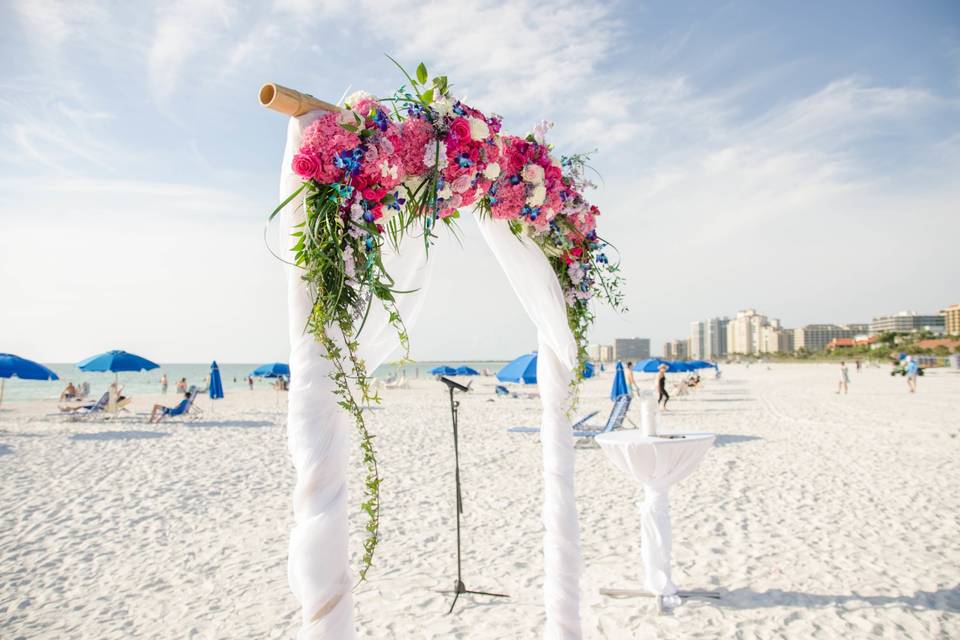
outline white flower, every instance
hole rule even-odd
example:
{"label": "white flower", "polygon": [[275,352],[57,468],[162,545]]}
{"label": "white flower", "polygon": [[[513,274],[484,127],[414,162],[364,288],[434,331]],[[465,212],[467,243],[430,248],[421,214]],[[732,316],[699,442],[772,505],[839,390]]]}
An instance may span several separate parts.
{"label": "white flower", "polygon": [[447,95],[442,97],[435,99],[431,106],[441,117],[445,117],[451,113],[453,108],[453,104]]}
{"label": "white flower", "polygon": [[361,90],[353,93],[345,99],[345,104],[353,106],[365,99],[375,99],[373,95],[367,92]]}
{"label": "white flower", "polygon": [[362,220],[364,212],[363,206],[355,203],[350,206],[351,218],[357,221]]}
{"label": "white flower", "polygon": [[582,269],[580,265],[576,263],[571,263],[568,268],[568,275],[570,278],[572,284],[577,285],[581,282],[583,277],[583,273]]}
{"label": "white flower", "polygon": [[439,163],[436,168],[443,170],[447,165],[447,160],[446,145],[443,141],[439,141],[439,150],[436,145],[427,144],[424,151],[424,165],[429,168],[433,167],[438,157],[439,159]]}
{"label": "white flower", "polygon": [[535,187],[531,194],[528,197],[526,201],[528,205],[535,207],[542,205],[545,199],[546,193],[545,186],[541,184]]}
{"label": "white flower", "polygon": [[441,199],[446,199],[450,198],[453,194],[449,184],[445,184],[443,188],[437,191],[437,197]]}
{"label": "white flower", "polygon": [[390,164],[385,158],[379,165],[381,176],[386,177],[388,176],[395,180],[398,174],[398,168],[395,166]]}
{"label": "white flower", "polygon": [[487,165],[483,172],[485,178],[492,181],[497,179],[501,172],[501,168],[499,164],[494,162]]}
{"label": "white flower", "polygon": [[545,133],[555,125],[551,122],[542,120],[537,122],[533,130],[533,136],[536,142],[542,145],[545,144]]}
{"label": "white flower", "polygon": [[537,164],[527,164],[522,171],[522,177],[525,182],[536,185],[542,184],[544,180],[544,168]]}
{"label": "white flower", "polygon": [[470,126],[470,130],[471,138],[476,141],[484,140],[489,137],[490,134],[488,125],[484,121],[474,117],[469,117],[468,122]]}
{"label": "white flower", "polygon": [[343,251],[343,256],[344,272],[348,279],[354,279],[356,274],[356,267],[352,247],[348,244]]}

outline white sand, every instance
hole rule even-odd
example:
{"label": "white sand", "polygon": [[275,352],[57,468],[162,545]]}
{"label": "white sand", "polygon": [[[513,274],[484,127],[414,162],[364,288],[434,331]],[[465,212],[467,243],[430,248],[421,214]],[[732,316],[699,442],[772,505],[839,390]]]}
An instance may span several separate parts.
{"label": "white sand", "polygon": [[[611,468],[599,448],[578,450],[577,486],[585,566],[582,610],[587,638],[617,638],[941,638],[960,637],[960,374],[941,371],[920,379],[920,394],[907,395],[905,381],[876,368],[853,376],[849,397],[835,396],[836,367],[824,365],[727,366],[724,378],[674,403],[665,425],[722,434],[699,470],[673,490],[674,580],[680,587],[720,590],[720,601],[689,600],[669,616],[655,617],[650,599],[611,599],[597,595],[600,586],[633,586],[640,573],[637,489]],[[0,423],[0,638],[291,638],[300,617],[287,587],[285,562],[292,482],[282,416],[272,391],[235,392],[210,412],[208,398],[198,401],[206,415],[187,424],[69,423],[38,418],[51,407],[25,403],[4,406]],[[386,392],[384,409],[372,415],[383,472],[383,538],[370,579],[355,595],[360,638],[537,638],[544,619],[541,603],[541,460],[536,436],[505,433],[504,426],[538,422],[538,400],[493,399],[491,382],[480,379],[477,392],[463,398],[461,423],[465,518],[465,577],[468,587],[509,593],[509,601],[463,597],[454,616],[447,616],[448,597],[435,592],[455,579],[451,439],[444,387],[421,380],[413,390]],[[609,375],[585,388],[584,407],[609,412]],[[361,517],[353,511],[354,553],[358,558]],[[359,504],[360,468],[350,478],[353,502]],[[135,410],[146,410],[155,398],[138,398]]]}

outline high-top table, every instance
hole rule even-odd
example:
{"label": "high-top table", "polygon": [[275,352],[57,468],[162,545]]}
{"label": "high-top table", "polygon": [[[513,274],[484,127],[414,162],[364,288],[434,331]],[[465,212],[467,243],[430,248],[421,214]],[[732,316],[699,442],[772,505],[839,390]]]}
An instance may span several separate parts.
{"label": "high-top table", "polygon": [[641,516],[641,556],[644,567],[645,591],[626,589],[601,589],[600,594],[615,596],[655,596],[658,610],[679,605],[681,597],[719,597],[715,594],[701,591],[679,592],[671,579],[671,529],[668,494],[669,488],[692,473],[713,445],[715,435],[707,433],[683,433],[648,436],[639,431],[628,430],[600,434],[595,439],[616,468],[632,478],[643,486],[644,500],[638,503]]}

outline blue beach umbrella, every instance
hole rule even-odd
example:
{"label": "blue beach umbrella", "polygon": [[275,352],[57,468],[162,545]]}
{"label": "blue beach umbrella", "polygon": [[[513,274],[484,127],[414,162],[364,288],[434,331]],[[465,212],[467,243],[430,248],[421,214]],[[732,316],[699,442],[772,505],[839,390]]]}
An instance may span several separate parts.
{"label": "blue beach umbrella", "polygon": [[479,372],[474,369],[470,367],[465,365],[461,365],[454,371],[456,371],[455,375],[464,376],[468,376],[479,375]]}
{"label": "blue beach umbrella", "polygon": [[716,365],[707,361],[701,360],[695,360],[685,363],[694,369],[712,368],[716,368]]}
{"label": "blue beach umbrella", "polygon": [[57,374],[48,368],[36,362],[10,354],[0,353],[0,403],[2,403],[5,379],[15,377],[20,379],[35,380],[59,380]]}
{"label": "blue beach umbrella", "polygon": [[112,350],[86,359],[75,365],[84,372],[114,372],[145,371],[154,369],[160,366],[143,357],[120,350]]}
{"label": "blue beach umbrella", "polygon": [[211,365],[210,376],[210,382],[208,391],[210,399],[222,399],[224,396],[222,381],[220,371],[216,361],[213,361]]}
{"label": "blue beach umbrella", "polygon": [[616,369],[610,395],[611,400],[615,401],[621,397],[625,396],[629,396],[631,392],[626,382],[623,363],[619,361],[616,364]]}
{"label": "blue beach umbrella", "polygon": [[290,377],[290,370],[288,364],[284,363],[276,362],[261,365],[251,372],[249,376],[256,377],[269,378]]}
{"label": "blue beach umbrella", "polygon": [[510,362],[498,371],[496,375],[497,379],[503,382],[510,382],[530,384],[534,384],[538,381],[536,375],[537,355],[536,351],[523,355]]}
{"label": "blue beach umbrella", "polygon": [[447,365],[440,365],[429,370],[428,372],[430,375],[434,375],[438,376],[445,375],[447,376],[452,375],[457,375],[457,369]]}
{"label": "blue beach umbrella", "polygon": [[655,373],[659,370],[660,365],[667,365],[666,373],[686,372],[693,370],[688,364],[678,361],[669,361],[658,358],[649,358],[639,362],[634,365],[633,370],[638,372]]}

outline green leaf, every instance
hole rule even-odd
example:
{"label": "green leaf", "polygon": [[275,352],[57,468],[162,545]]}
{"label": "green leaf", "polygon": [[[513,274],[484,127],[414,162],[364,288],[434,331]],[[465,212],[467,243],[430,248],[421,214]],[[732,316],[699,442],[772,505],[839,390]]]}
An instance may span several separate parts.
{"label": "green leaf", "polygon": [[428,73],[426,67],[422,61],[418,66],[416,70],[417,78],[420,84],[425,84],[428,79]]}
{"label": "green leaf", "polygon": [[421,97],[425,104],[429,104],[433,102],[434,90],[431,88],[423,93]]}

